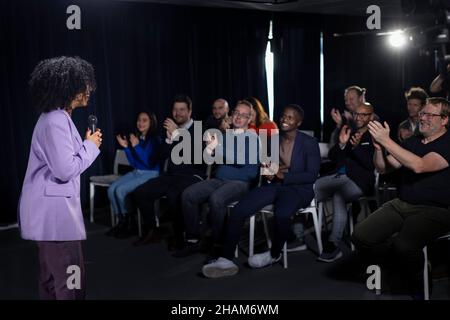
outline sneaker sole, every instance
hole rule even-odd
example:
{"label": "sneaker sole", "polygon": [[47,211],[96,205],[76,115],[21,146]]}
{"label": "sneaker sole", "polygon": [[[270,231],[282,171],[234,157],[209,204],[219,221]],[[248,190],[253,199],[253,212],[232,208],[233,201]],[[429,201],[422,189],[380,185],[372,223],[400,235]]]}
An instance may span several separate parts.
{"label": "sneaker sole", "polygon": [[337,260],[343,256],[342,252],[339,252],[336,256],[332,258],[328,258],[318,257],[317,260],[323,262],[332,262],[336,260]]}
{"label": "sneaker sole", "polygon": [[210,278],[218,278],[228,276],[232,276],[238,273],[238,267],[235,267],[227,269],[213,268],[203,268],[202,272],[205,277]]}
{"label": "sneaker sole", "polygon": [[258,265],[254,264],[249,261],[248,260],[248,264],[251,268],[255,269],[259,269],[268,267],[273,266],[273,265],[278,263],[281,259],[282,255],[280,255],[280,257],[274,261],[266,265]]}

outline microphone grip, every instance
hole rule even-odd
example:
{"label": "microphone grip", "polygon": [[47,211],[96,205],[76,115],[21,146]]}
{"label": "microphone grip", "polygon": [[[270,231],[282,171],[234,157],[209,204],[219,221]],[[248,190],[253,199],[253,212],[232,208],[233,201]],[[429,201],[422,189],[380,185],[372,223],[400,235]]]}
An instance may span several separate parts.
{"label": "microphone grip", "polygon": [[94,134],[95,133],[97,128],[96,124],[91,124],[89,127],[90,131],[91,129],[91,134]]}

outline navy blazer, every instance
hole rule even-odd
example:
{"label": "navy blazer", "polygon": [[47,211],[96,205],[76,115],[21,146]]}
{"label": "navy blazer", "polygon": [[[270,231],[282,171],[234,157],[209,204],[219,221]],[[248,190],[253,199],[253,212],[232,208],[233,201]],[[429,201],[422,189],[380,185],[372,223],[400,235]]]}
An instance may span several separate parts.
{"label": "navy blazer", "polygon": [[311,200],[313,199],[314,195],[313,186],[318,177],[320,168],[321,161],[319,145],[316,138],[310,136],[299,131],[298,130],[295,140],[291,160],[289,172],[284,174],[283,185],[293,187],[299,192],[305,193],[310,196]]}

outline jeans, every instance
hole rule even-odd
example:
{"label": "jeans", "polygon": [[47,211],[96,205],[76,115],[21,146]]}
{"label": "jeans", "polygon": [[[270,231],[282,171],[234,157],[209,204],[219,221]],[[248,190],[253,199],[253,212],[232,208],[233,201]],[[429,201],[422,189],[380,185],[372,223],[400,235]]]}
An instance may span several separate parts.
{"label": "jeans", "polygon": [[187,239],[200,239],[200,234],[199,227],[200,205],[208,201],[210,208],[210,215],[212,226],[212,232],[214,243],[220,243],[226,215],[227,211],[227,205],[238,200],[248,192],[249,187],[249,183],[243,181],[233,180],[223,180],[214,178],[197,183],[187,188],[182,195],[183,213],[185,222]]}
{"label": "jeans", "polygon": [[151,170],[134,170],[122,176],[117,180],[110,185],[108,189],[108,196],[112,206],[113,211],[116,215],[121,214],[126,214],[130,211],[126,203],[126,197],[129,193],[133,192],[136,188],[144,183],[149,180],[158,176],[160,172]]}
{"label": "jeans", "polygon": [[332,198],[333,208],[332,231],[329,237],[329,240],[337,245],[342,239],[344,230],[346,226],[348,218],[348,214],[346,204],[354,201],[363,195],[361,189],[349,178],[345,174],[331,175],[320,178],[316,181],[314,188],[317,202],[321,202],[325,201],[329,198]]}

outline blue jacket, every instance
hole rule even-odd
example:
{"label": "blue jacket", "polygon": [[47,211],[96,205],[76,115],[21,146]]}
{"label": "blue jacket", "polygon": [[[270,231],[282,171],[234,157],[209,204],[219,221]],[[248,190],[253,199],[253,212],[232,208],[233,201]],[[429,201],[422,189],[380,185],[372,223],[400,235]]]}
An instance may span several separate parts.
{"label": "blue jacket", "polygon": [[130,147],[124,148],[127,158],[131,166],[136,169],[143,170],[154,170],[159,171],[159,164],[155,163],[150,163],[153,161],[150,161],[152,154],[158,152],[160,141],[159,136],[158,139],[150,139],[146,144],[146,141],[140,138],[139,140],[139,144],[134,147]]}

